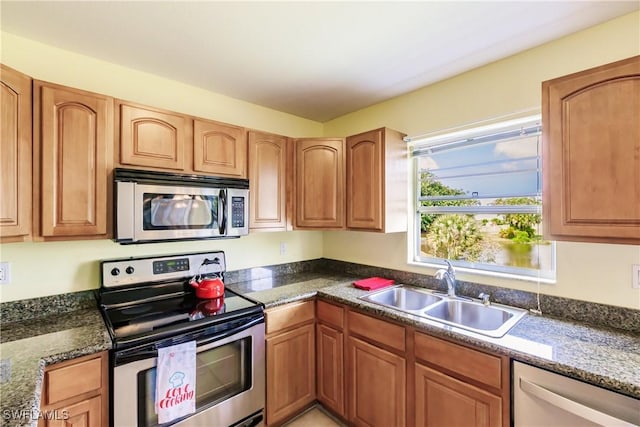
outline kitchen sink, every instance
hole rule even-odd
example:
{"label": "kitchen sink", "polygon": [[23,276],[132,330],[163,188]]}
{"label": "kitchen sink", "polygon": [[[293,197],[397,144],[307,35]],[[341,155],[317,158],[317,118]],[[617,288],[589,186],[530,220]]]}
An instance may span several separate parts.
{"label": "kitchen sink", "polygon": [[424,311],[424,315],[442,322],[467,329],[487,335],[497,337],[504,335],[526,312],[523,310],[510,307],[494,305],[486,306],[480,303],[476,302],[454,299],[449,299],[433,306]]}
{"label": "kitchen sink", "polygon": [[487,305],[468,299],[437,294],[432,291],[408,287],[401,285],[395,287],[373,292],[361,297],[362,300],[371,302],[402,311],[431,320],[492,337],[501,337],[510,329],[526,314],[526,310],[497,304]]}
{"label": "kitchen sink", "polygon": [[443,298],[432,294],[403,287],[394,287],[396,288],[387,289],[370,294],[362,298],[364,300],[410,312],[423,309],[436,303],[443,300]]}

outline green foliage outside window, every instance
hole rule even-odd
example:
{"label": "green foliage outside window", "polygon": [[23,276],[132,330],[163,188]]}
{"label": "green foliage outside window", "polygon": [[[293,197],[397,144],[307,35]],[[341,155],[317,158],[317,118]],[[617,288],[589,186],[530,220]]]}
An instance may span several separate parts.
{"label": "green foliage outside window", "polygon": [[427,242],[436,257],[455,260],[464,259],[471,261],[478,260],[482,252],[482,244],[483,238],[476,221],[472,215],[447,214],[439,216],[433,220],[429,227],[429,231],[427,235]]}
{"label": "green foliage outside window", "polygon": [[[433,173],[428,171],[421,173],[421,189],[420,196],[446,196],[461,195],[466,194],[461,190],[452,188],[445,185],[438,181]],[[422,202],[422,206],[466,206],[477,205],[478,203],[472,200],[446,200],[442,201],[436,201]],[[421,218],[421,231],[426,233],[437,216],[436,214],[423,214]]]}
{"label": "green foliage outside window", "polygon": [[[500,230],[499,235],[504,238],[509,239],[517,243],[527,243],[540,240],[540,236],[536,234],[536,226],[542,222],[542,216],[539,214],[514,213],[516,214],[504,214],[494,220],[495,225],[507,225],[507,227]],[[493,203],[496,205],[540,205],[539,201],[535,199],[526,197],[517,197],[519,198],[498,199]]]}

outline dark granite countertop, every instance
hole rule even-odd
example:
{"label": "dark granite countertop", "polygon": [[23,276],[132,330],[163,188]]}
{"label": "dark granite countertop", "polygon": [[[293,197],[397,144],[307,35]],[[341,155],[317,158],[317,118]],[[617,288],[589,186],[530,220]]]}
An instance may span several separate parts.
{"label": "dark granite countertop", "polygon": [[[544,316],[527,315],[502,338],[489,338],[358,299],[368,292],[353,288],[352,281],[362,277],[350,271],[342,273],[313,272],[307,271],[270,277],[262,276],[251,270],[249,277],[238,275],[237,283],[227,283],[227,287],[261,302],[268,308],[317,296],[322,299],[339,303],[397,322],[407,325],[434,336],[446,338],[500,354],[640,399],[640,336],[635,331],[625,332]],[[2,319],[0,339],[0,426],[13,426],[36,425],[44,370],[47,365],[109,349],[112,344],[100,313],[92,299],[79,294],[0,304]],[[63,308],[63,313],[46,312],[43,317],[23,320],[31,313],[38,312],[45,306]],[[21,411],[18,418],[6,410]]]}
{"label": "dark granite countertop", "polygon": [[82,309],[21,321],[3,322],[1,326],[0,343],[0,426],[36,426],[45,366],[70,359],[110,349],[112,344],[98,308],[80,308]]}
{"label": "dark granite countertop", "polygon": [[528,314],[502,338],[490,338],[358,299],[368,292],[352,287],[354,277],[344,275],[301,274],[288,276],[275,280],[265,278],[259,287],[252,286],[252,282],[234,284],[230,287],[264,303],[267,308],[316,296],[322,299],[347,305],[378,316],[407,325],[434,336],[445,338],[507,356],[520,361],[634,397],[640,398],[640,338],[636,333],[595,327],[580,323],[543,316]]}
{"label": "dark granite countertop", "polygon": [[229,289],[238,292],[264,304],[268,308],[296,301],[312,298],[316,296],[319,290],[334,285],[339,282],[346,282],[353,279],[353,277],[342,275],[322,273],[308,273],[303,273],[272,277],[268,277],[255,280],[249,280],[237,283],[226,285]]}

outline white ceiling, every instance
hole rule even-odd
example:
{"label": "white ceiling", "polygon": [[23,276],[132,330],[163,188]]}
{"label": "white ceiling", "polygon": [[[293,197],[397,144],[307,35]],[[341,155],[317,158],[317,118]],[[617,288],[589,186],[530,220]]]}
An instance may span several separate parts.
{"label": "white ceiling", "polygon": [[236,98],[322,122],[399,95],[638,9],[640,1],[526,1],[332,2],[251,2],[175,1],[75,2],[59,1],[53,2],[11,1],[1,0],[1,30],[27,38],[197,86]]}

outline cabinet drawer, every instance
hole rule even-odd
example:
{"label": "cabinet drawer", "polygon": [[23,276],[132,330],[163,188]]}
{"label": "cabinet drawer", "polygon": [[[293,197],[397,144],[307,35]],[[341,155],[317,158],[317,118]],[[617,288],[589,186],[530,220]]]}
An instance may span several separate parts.
{"label": "cabinet drawer", "polygon": [[341,307],[321,301],[318,301],[317,306],[317,315],[318,319],[324,322],[332,325],[342,330],[344,326],[344,309]]}
{"label": "cabinet drawer", "polygon": [[314,301],[307,301],[303,302],[289,304],[271,309],[266,310],[266,333],[269,334],[293,327],[315,319],[315,312]]}
{"label": "cabinet drawer", "polygon": [[349,311],[348,316],[348,323],[349,331],[367,338],[373,341],[396,349],[403,352],[405,351],[405,330],[403,327],[389,323],[385,320],[381,320],[357,313]]}
{"label": "cabinet drawer", "polygon": [[99,391],[102,386],[102,358],[98,357],[76,363],[54,368],[45,372],[46,403],[50,405],[91,391]]}
{"label": "cabinet drawer", "polygon": [[415,333],[415,354],[416,358],[426,361],[468,378],[498,389],[502,387],[503,383],[500,357],[495,356],[455,344],[426,335],[419,333]]}

